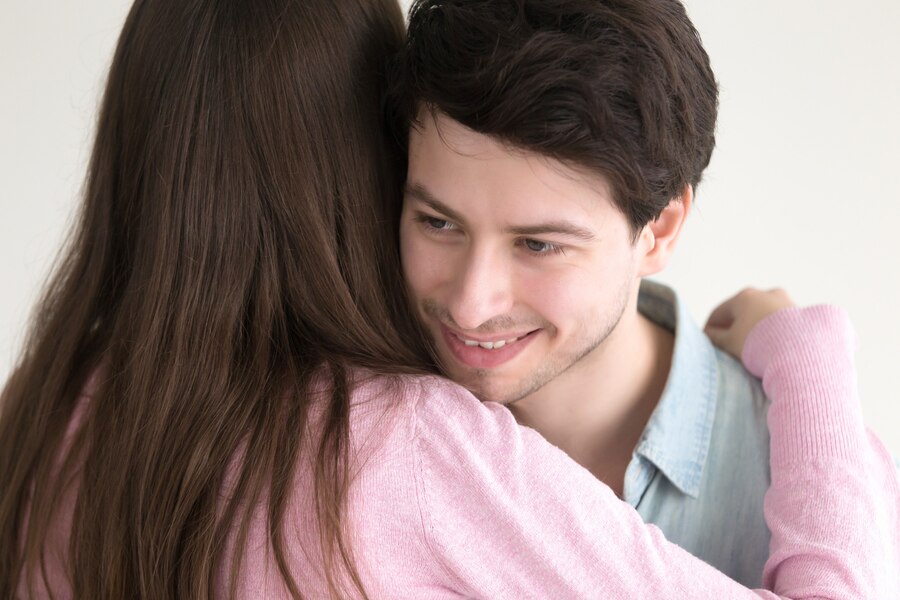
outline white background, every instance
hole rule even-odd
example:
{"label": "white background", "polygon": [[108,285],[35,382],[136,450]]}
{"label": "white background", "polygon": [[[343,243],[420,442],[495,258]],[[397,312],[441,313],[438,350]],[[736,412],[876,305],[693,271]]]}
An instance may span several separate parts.
{"label": "white background", "polygon": [[[897,180],[900,144],[900,3],[896,0],[863,0],[853,3],[835,0],[689,0],[686,4],[710,55],[722,89],[717,149],[673,265],[661,279],[677,288],[701,323],[713,306],[745,285],[786,287],[800,303],[835,302],[847,308],[858,329],[860,384],[867,421],[895,453],[900,452],[900,410],[897,390],[900,371],[900,188]],[[115,40],[130,3],[122,0],[81,0],[77,2],[0,0],[0,227],[0,381],[5,380],[20,346],[27,316],[77,202],[88,153],[98,97]]]}

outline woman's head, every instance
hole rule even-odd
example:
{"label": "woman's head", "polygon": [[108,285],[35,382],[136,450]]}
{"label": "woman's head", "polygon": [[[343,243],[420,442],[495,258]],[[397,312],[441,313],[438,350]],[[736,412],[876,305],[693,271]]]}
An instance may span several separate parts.
{"label": "woman's head", "polygon": [[[346,471],[349,401],[347,366],[360,365],[381,372],[411,372],[427,367],[423,342],[402,298],[392,213],[402,176],[383,127],[380,103],[384,64],[403,39],[403,22],[396,0],[136,0],[126,21],[108,75],[79,223],[38,308],[26,350],[4,392],[0,433],[0,536],[20,542],[5,545],[0,556],[0,595],[10,595],[24,572],[40,579],[46,537],[60,508],[55,503],[67,478],[57,473],[77,473],[78,491],[66,565],[77,595],[85,597],[208,596],[225,539],[236,526],[245,535],[246,507],[266,497],[269,532],[278,564],[292,592],[299,591],[284,564],[279,532],[309,407],[308,384],[318,372],[330,375],[333,391],[315,461],[316,497],[324,550],[353,565],[341,536],[341,509],[349,483]],[[90,374],[99,375],[70,448],[63,438]],[[227,466],[236,453],[243,457],[230,501],[223,506],[220,494]]]}
{"label": "woman's head", "polygon": [[[283,310],[289,322],[278,324],[305,338],[309,352],[345,352],[364,344],[354,338],[370,322],[382,327],[386,316],[381,277],[387,264],[382,196],[397,195],[398,170],[384,140],[378,101],[384,58],[402,41],[402,19],[396,2],[385,0],[306,0],[228,1],[137,0],[122,33],[98,127],[97,154],[92,165],[87,217],[100,219],[109,255],[119,259],[106,262],[112,302],[147,306],[161,319],[181,319],[171,326],[197,330],[186,342],[195,343],[211,333],[245,344],[253,361],[260,358],[254,332],[245,328],[249,310],[261,316]],[[347,326],[350,317],[361,327]]]}

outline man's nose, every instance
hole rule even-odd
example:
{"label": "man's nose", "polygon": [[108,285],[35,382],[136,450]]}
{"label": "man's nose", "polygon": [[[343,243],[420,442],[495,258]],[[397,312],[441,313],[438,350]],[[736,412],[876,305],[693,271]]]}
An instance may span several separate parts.
{"label": "man's nose", "polygon": [[511,310],[513,302],[511,265],[505,260],[486,249],[478,251],[472,249],[460,265],[460,269],[455,278],[447,306],[454,323],[463,330],[472,331],[495,317],[507,315]]}

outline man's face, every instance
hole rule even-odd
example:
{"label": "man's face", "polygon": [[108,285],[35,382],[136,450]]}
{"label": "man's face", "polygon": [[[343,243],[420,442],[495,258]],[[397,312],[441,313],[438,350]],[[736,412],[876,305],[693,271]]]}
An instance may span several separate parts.
{"label": "man's face", "polygon": [[559,162],[511,148],[475,132],[440,114],[435,119],[425,112],[420,129],[411,129],[408,179],[400,227],[402,261],[407,284],[416,310],[433,338],[447,375],[483,399],[508,404],[531,394],[570,368],[587,368],[602,352],[603,344],[635,298],[639,279],[639,258],[628,221],[612,202],[608,186],[601,178],[575,171]]}

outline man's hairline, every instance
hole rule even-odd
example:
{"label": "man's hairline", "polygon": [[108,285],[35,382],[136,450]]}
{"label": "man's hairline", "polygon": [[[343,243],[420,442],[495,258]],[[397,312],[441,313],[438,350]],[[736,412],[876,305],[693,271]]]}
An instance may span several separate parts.
{"label": "man's hairline", "polygon": [[[423,113],[428,113],[442,142],[451,150],[461,155],[465,155],[452,147],[443,136],[438,120],[440,115],[465,129],[492,139],[510,153],[537,158],[545,162],[562,176],[574,179],[574,175],[580,175],[605,187],[604,193],[618,212],[625,218],[632,233],[632,244],[636,243],[645,227],[657,219],[653,218],[640,225],[634,224],[628,215],[615,199],[615,191],[606,173],[582,163],[553,156],[534,149],[521,146],[499,136],[478,131],[458,121],[440,108],[437,103],[420,101],[417,111],[408,124],[407,140],[412,129],[421,132]],[[682,196],[678,195],[669,199],[669,201],[680,201]],[[409,183],[408,177],[404,187],[404,196]],[[692,182],[686,182],[693,189],[697,187]],[[557,168],[558,166],[567,169],[569,173]],[[409,152],[409,142],[407,141],[407,155]]]}

